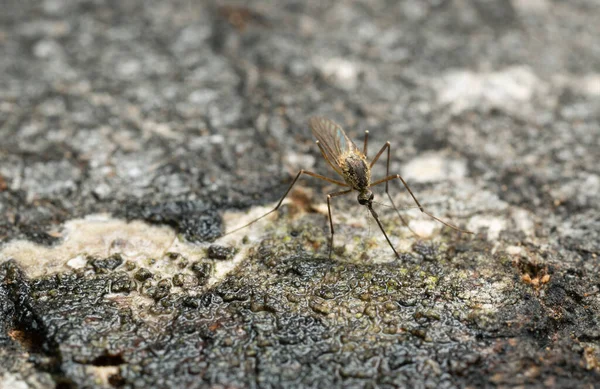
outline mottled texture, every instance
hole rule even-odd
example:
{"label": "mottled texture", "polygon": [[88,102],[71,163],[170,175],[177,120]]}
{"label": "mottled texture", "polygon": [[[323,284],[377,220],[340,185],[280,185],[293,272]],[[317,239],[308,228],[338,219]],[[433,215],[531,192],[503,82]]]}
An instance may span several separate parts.
{"label": "mottled texture", "polygon": [[370,170],[367,161],[360,155],[349,155],[343,159],[345,163],[342,169],[343,175],[346,182],[348,184],[354,189],[358,191],[365,191],[371,183]]}
{"label": "mottled texture", "polygon": [[[353,387],[594,387],[600,380],[600,23],[600,9],[596,0],[558,1],[545,0],[253,1],[242,7],[239,2],[108,0],[18,2],[7,0],[0,11],[0,243],[0,388]],[[388,140],[392,144],[390,174],[405,173],[418,199],[433,213],[476,232],[473,237],[445,229],[413,209],[404,211],[411,227],[424,237],[412,236],[389,208],[373,204],[401,257],[395,260],[373,221],[352,195],[332,200],[336,234],[333,260],[327,260],[328,223],[323,205],[332,185],[304,176],[277,217],[268,217],[229,240],[212,242],[222,233],[246,222],[245,210],[274,205],[300,168],[335,177],[312,138],[306,120],[315,114],[336,120],[359,146],[366,129],[370,130],[370,157]],[[95,213],[153,225],[131,223],[122,235],[111,235],[106,227],[120,224],[104,216],[72,222]],[[402,207],[414,206],[397,181],[389,189]],[[374,167],[373,181],[385,176],[384,159]],[[85,239],[71,227],[99,233]],[[387,203],[383,190],[375,191],[375,201]],[[27,246],[27,264],[19,250]],[[94,248],[72,242],[95,242]]]}

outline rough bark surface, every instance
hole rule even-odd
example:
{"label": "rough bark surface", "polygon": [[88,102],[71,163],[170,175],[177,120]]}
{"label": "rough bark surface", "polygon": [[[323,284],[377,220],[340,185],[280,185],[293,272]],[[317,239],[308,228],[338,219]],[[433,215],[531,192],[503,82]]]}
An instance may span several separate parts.
{"label": "rough bark surface", "polygon": [[[595,387],[600,381],[600,25],[598,1],[455,0],[241,2],[105,0],[19,2],[7,0],[0,17],[0,388],[348,387]],[[214,241],[220,235],[274,205],[300,168],[335,177],[311,138],[306,120],[315,114],[335,119],[360,146],[364,129],[370,131],[370,157],[388,140],[392,143],[391,173],[401,173],[430,212],[476,232],[472,236],[449,230],[410,209],[402,212],[420,237],[411,234],[388,206],[375,206],[402,258],[397,260],[355,195],[332,199],[336,234],[333,260],[327,259],[329,231],[325,194],[339,189],[311,178],[302,178],[281,210],[228,239]],[[390,194],[405,208],[413,205],[399,183],[391,183]],[[373,173],[375,180],[385,175],[385,154]],[[383,188],[375,191],[378,202],[389,204]]]}

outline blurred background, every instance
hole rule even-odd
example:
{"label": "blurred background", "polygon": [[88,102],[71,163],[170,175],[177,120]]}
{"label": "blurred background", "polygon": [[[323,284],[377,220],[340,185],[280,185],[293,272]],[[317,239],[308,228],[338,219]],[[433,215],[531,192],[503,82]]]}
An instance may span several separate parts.
{"label": "blurred background", "polygon": [[[419,155],[430,156],[438,171],[420,181],[444,181],[467,177],[509,202],[539,212],[539,206],[580,211],[597,201],[600,184],[595,166],[597,161],[600,51],[597,2],[593,1],[508,0],[354,1],[221,2],[199,1],[136,2],[46,0],[39,2],[6,2],[3,7],[0,31],[0,107],[2,216],[0,235],[2,241],[23,233],[33,235],[70,218],[94,212],[123,213],[123,204],[199,199],[205,207],[242,207],[276,200],[299,168],[332,173],[318,153],[307,125],[307,118],[319,113],[339,122],[358,144],[365,129],[371,130],[371,154],[389,140],[392,144],[392,170],[419,180],[404,164]],[[217,232],[195,231],[201,239]]]}

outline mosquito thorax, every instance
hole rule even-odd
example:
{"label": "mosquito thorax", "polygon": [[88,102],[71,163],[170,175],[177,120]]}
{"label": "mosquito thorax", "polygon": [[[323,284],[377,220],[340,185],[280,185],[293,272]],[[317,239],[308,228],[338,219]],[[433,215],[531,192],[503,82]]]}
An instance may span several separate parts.
{"label": "mosquito thorax", "polygon": [[358,153],[354,154],[348,154],[343,157],[343,163],[341,167],[343,179],[354,189],[361,192],[365,190],[365,188],[369,187],[371,183],[371,173],[365,157]]}

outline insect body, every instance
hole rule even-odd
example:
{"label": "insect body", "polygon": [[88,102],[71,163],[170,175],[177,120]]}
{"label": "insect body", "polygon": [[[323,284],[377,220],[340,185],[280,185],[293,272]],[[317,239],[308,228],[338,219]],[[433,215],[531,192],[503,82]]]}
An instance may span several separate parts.
{"label": "insect body", "polygon": [[[371,183],[371,176],[369,167],[365,156],[361,153],[359,154],[349,155],[343,158],[342,176],[343,176],[346,183],[356,190],[366,195],[370,193],[368,189]],[[367,198],[370,196],[364,196]]]}
{"label": "insect body", "polygon": [[[263,218],[279,209],[283,201],[302,174],[306,174],[349,189],[328,194],[327,201],[331,236],[330,234],[329,258],[332,252],[334,231],[331,210],[331,199],[357,191],[358,195],[357,199],[360,205],[365,205],[376,221],[388,243],[398,258],[398,254],[387,235],[373,207],[374,196],[370,188],[377,185],[385,183],[386,193],[393,207],[405,226],[410,228],[395,205],[389,193],[389,181],[399,179],[410,194],[419,209],[425,214],[449,227],[462,232],[470,233],[438,218],[425,210],[416,198],[406,182],[400,175],[389,175],[390,153],[390,141],[386,143],[369,164],[367,157],[368,131],[365,131],[364,147],[362,152],[347,136],[341,127],[332,121],[322,117],[312,117],[309,122],[310,127],[317,140],[317,144],[324,158],[338,174],[342,177],[344,181],[335,180],[312,172],[302,170],[298,173],[288,189],[274,209],[247,224],[227,233],[232,233],[248,226]],[[385,178],[371,182],[371,168],[387,149],[387,173]]]}

